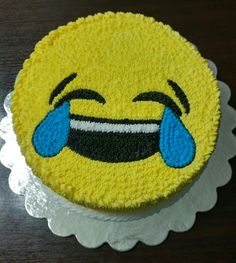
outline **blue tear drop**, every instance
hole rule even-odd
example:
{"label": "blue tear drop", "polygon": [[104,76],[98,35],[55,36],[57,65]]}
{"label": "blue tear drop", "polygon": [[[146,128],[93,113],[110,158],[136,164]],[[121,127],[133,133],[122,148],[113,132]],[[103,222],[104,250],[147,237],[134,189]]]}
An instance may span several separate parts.
{"label": "blue tear drop", "polygon": [[174,114],[171,109],[166,107],[163,116],[160,128],[160,152],[165,163],[169,166],[175,168],[181,168],[186,166],[192,162],[195,156],[196,145],[193,138],[189,132],[185,127],[179,118],[179,117]]}
{"label": "blue tear drop", "polygon": [[62,105],[49,112],[47,115],[40,123],[36,128],[33,135],[32,141],[35,149],[38,154],[43,157],[52,157],[58,154],[63,148],[67,143],[68,138],[70,129],[70,117],[69,119],[70,107],[69,102],[64,102]]}

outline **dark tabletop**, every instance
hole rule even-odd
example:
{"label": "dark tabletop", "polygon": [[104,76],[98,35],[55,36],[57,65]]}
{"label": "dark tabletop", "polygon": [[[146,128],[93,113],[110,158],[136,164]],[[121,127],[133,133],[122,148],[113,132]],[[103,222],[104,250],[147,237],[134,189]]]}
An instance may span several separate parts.
{"label": "dark tabletop", "polygon": [[[120,0],[113,1],[85,0],[0,0],[0,117],[4,115],[2,103],[5,97],[12,89],[15,77],[23,62],[33,50],[34,46],[45,34],[61,25],[74,20],[78,17],[105,11],[128,11],[145,14],[170,25],[198,47],[203,56],[211,59],[217,64],[219,72],[218,79],[225,81],[231,88],[232,93],[231,104],[236,107],[236,79],[235,75],[236,53],[235,21],[236,1],[216,0],[195,1],[191,0],[182,1]],[[177,233],[171,232],[165,242],[159,246],[149,247],[140,243],[129,252],[121,253],[114,251],[106,244],[96,249],[88,249],[81,246],[76,240],[74,236],[66,238],[58,237],[51,233],[45,219],[35,219],[28,215],[24,207],[24,197],[18,196],[11,192],[8,185],[9,170],[0,164],[0,263],[9,262],[80,262],[84,263],[95,262],[149,263],[158,262],[236,262],[236,210],[235,206],[236,194],[236,161],[232,159],[233,178],[228,185],[218,189],[218,203],[211,211],[204,213],[199,213],[194,227],[190,231],[183,233]],[[0,148],[4,142],[0,140]]]}

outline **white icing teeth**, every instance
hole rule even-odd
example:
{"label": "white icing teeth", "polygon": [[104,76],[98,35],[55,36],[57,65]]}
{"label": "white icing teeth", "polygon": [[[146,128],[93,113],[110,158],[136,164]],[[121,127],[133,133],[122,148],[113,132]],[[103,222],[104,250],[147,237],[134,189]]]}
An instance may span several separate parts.
{"label": "white icing teeth", "polygon": [[124,133],[154,133],[158,131],[159,131],[159,125],[155,123],[135,123],[129,124],[117,123],[97,122],[92,121],[76,120],[71,119],[70,123],[70,127],[77,130],[88,131],[100,132],[104,132],[111,133],[109,132]]}

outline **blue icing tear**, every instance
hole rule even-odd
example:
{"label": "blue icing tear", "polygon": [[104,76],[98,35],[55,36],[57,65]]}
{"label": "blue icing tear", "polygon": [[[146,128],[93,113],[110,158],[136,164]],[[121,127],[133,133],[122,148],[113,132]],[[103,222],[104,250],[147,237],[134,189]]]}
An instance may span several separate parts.
{"label": "blue icing tear", "polygon": [[195,156],[196,146],[194,141],[190,133],[185,127],[179,118],[172,111],[172,110],[166,107],[163,116],[160,129],[160,152],[165,163],[169,166],[175,168],[181,168],[190,164],[193,160]]}
{"label": "blue icing tear", "polygon": [[57,155],[63,148],[67,143],[68,138],[70,129],[70,121],[69,116],[70,110],[70,106],[69,102],[64,102],[62,105],[49,112],[47,115],[40,123],[36,128],[34,132],[32,141],[35,149],[37,153],[43,157],[51,157]]}

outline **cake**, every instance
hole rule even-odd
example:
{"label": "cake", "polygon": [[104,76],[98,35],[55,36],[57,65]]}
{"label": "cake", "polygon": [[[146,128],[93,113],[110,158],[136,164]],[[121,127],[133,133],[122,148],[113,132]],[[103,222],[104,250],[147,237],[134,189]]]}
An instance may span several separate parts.
{"label": "cake", "polygon": [[169,26],[140,14],[108,12],[76,20],[51,32],[37,43],[30,57],[25,61],[15,84],[11,102],[11,110],[13,114],[13,126],[19,145],[28,165],[44,184],[60,195],[73,202],[91,208],[112,210],[135,209],[153,204],[157,205],[162,200],[168,198],[199,175],[209,159],[215,147],[220,119],[220,93],[215,79],[205,60],[192,44]]}

